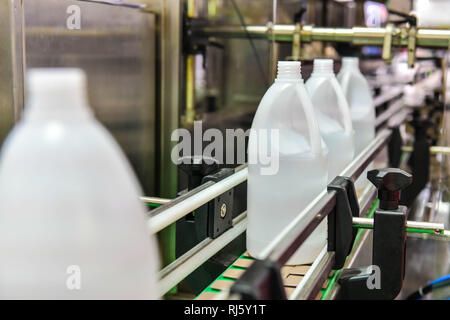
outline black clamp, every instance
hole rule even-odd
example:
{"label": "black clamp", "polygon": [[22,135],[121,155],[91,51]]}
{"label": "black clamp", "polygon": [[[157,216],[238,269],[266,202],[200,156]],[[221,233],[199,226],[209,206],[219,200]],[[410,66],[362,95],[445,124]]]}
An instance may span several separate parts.
{"label": "black clamp", "polygon": [[219,165],[217,160],[213,158],[209,157],[197,156],[190,156],[179,159],[181,163],[179,164],[179,168],[187,174],[188,182],[188,191],[189,191],[201,185],[204,177],[215,172],[219,169]]}
{"label": "black clamp", "polygon": [[[216,238],[227,230],[232,227],[234,190],[230,189],[204,205],[195,210],[196,219],[192,214],[186,217],[197,223],[196,228],[199,234],[212,238]],[[209,181],[218,182],[234,173],[233,168],[225,168],[219,169],[219,165],[216,159],[201,156],[197,157],[187,157],[179,166],[188,176],[188,190],[191,190]]]}
{"label": "black clamp", "polygon": [[417,197],[420,192],[425,188],[429,181],[430,157],[430,147],[431,145],[428,133],[428,129],[432,126],[432,122],[427,118],[423,118],[418,110],[414,110],[413,119],[411,123],[414,128],[414,140],[413,149],[408,164],[414,174],[415,178],[412,184],[403,191],[400,202],[401,204],[409,207]]}
{"label": "black clamp", "polygon": [[372,265],[367,267],[347,269],[343,270],[339,282],[341,289],[340,298],[347,299],[394,299],[398,294],[403,284],[406,247],[406,232],[407,208],[398,205],[402,189],[406,188],[412,181],[411,175],[399,169],[389,168],[369,171],[367,175],[369,180],[378,188],[378,197],[380,201],[379,208],[375,211],[374,218]]}
{"label": "black clamp", "polygon": [[357,230],[352,228],[352,217],[359,217],[359,206],[356,193],[353,182],[350,178],[338,176],[328,185],[327,189],[336,191],[336,204],[334,210],[328,216],[328,251],[335,251],[335,261],[332,269],[341,269],[345,262],[346,258],[351,251],[356,235]]}
{"label": "black clamp", "polygon": [[[212,238],[216,238],[227,230],[232,227],[233,207],[234,189],[231,189],[212,200],[206,205],[201,207],[200,210],[207,209],[207,235]],[[229,168],[223,168],[213,174],[208,175],[203,178],[202,183],[205,183],[209,181],[217,182],[233,174],[235,169]]]}
{"label": "black clamp", "polygon": [[237,279],[230,289],[230,293],[239,295],[241,299],[246,300],[285,300],[287,299],[280,271],[280,265],[276,262],[269,260],[255,260],[241,277]]}
{"label": "black clamp", "polygon": [[401,134],[400,129],[397,125],[396,127],[390,128],[392,132],[391,136],[388,143],[388,152],[389,166],[391,167],[395,167],[395,168],[399,167],[403,151],[401,149],[403,144],[403,140]]}
{"label": "black clamp", "polygon": [[417,20],[416,16],[405,13],[390,9],[388,9],[389,14],[395,15],[399,16],[403,18],[403,20],[397,20],[391,21],[389,22],[398,25],[403,23],[407,23],[414,27],[417,26]]}

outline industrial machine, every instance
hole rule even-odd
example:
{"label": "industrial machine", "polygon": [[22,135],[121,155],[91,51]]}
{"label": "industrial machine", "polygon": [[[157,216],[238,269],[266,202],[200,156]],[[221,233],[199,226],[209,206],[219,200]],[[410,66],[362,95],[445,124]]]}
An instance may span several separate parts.
{"label": "industrial machine", "polygon": [[[410,14],[420,1],[256,0],[139,0],[131,1],[89,0],[7,0],[0,3],[0,71],[0,142],[18,120],[24,107],[24,73],[30,67],[78,67],[87,71],[89,98],[99,120],[110,130],[125,152],[143,187],[142,202],[148,206],[148,228],[158,236],[162,265],[159,274],[159,294],[167,299],[397,299],[430,297],[449,297],[448,278],[432,281],[450,273],[449,140],[447,84],[450,25],[430,28],[422,26],[420,13]],[[180,128],[193,137],[213,128],[225,134],[229,129],[245,131],[249,129],[259,101],[274,78],[277,60],[301,60],[303,77],[311,74],[313,58],[325,57],[334,59],[339,69],[340,56],[359,56],[361,69],[371,85],[376,113],[376,137],[266,249],[263,260],[250,257],[245,247],[248,159],[239,157],[239,136],[231,135],[224,145],[222,162],[204,157],[202,151],[212,140],[201,140],[198,153],[181,163],[173,162],[173,149],[179,142]],[[284,264],[325,218],[328,217],[328,243],[311,265],[289,266]],[[355,191],[354,182],[368,169],[366,189]],[[377,266],[381,271],[381,289],[377,283]]]}

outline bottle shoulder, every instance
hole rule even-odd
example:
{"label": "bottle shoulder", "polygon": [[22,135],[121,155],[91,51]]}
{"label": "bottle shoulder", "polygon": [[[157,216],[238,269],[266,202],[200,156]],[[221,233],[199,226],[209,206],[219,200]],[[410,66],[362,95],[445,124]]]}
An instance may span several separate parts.
{"label": "bottle shoulder", "polygon": [[6,140],[0,156],[0,173],[8,175],[9,171],[13,172],[22,171],[31,174],[36,170],[36,174],[45,169],[52,175],[64,174],[76,178],[88,172],[104,179],[110,174],[111,181],[130,180],[136,188],[136,192],[140,192],[137,184],[137,180],[125,156],[117,143],[108,131],[94,119],[88,123],[72,125],[65,125],[56,122],[36,125],[21,123],[16,126]]}
{"label": "bottle shoulder", "polygon": [[258,124],[265,125],[269,122],[276,122],[284,119],[287,120],[285,116],[292,117],[292,116],[297,117],[301,115],[300,111],[309,112],[312,107],[311,101],[303,83],[275,82],[267,91],[263,97],[257,109],[253,122],[253,127]]}

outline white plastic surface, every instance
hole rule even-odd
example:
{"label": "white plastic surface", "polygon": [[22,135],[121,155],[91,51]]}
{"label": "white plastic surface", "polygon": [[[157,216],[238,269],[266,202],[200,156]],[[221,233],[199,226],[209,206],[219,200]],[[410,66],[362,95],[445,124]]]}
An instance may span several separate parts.
{"label": "white plastic surface", "polygon": [[[300,62],[279,62],[277,79],[268,90],[260,103],[253,121],[252,130],[260,138],[267,142],[267,150],[271,150],[271,144],[277,142],[262,138],[261,130],[277,130],[279,134],[279,144],[276,148],[279,152],[279,171],[273,175],[261,175],[261,168],[265,167],[261,162],[253,163],[249,161],[248,192],[248,208],[247,248],[251,256],[258,258],[262,251],[276,236],[285,227],[326,187],[327,177],[327,166],[326,149],[321,140],[318,125],[314,115],[313,107],[304,86],[300,71]],[[311,263],[320,252],[326,241],[326,224],[321,224],[302,246],[291,258],[288,264],[298,264]],[[248,150],[250,159],[261,152],[254,135],[250,135],[249,146]]]}
{"label": "white plastic surface", "polygon": [[316,117],[318,120],[321,135],[327,146],[329,151],[328,158],[328,181],[333,180],[352,160],[355,153],[354,138],[354,134],[349,107],[344,94],[333,72],[333,61],[330,59],[315,59],[313,73],[306,83],[306,88],[313,104]]}
{"label": "white plastic surface", "polygon": [[352,57],[344,57],[341,69],[337,76],[339,82],[349,105],[353,127],[355,131],[355,149],[357,155],[375,138],[375,108],[369,84],[359,69],[359,59]]}
{"label": "white plastic surface", "polygon": [[423,27],[450,27],[450,15],[448,14],[450,11],[450,1],[446,0],[414,0],[413,7],[414,11],[410,13],[417,16],[418,20],[418,26]]}
{"label": "white plastic surface", "polygon": [[82,71],[77,69],[37,69],[29,72],[27,79],[27,104],[23,118],[11,132],[1,151],[0,168],[0,299],[158,299],[157,274],[159,262],[155,240],[146,227],[145,209],[138,199],[142,193],[133,172],[120,148],[104,127],[93,116],[86,102],[85,77]]}
{"label": "white plastic surface", "polygon": [[[375,137],[375,108],[370,88],[368,82],[360,71],[359,66],[359,59],[356,57],[344,57],[342,60],[342,66],[340,71],[337,76],[339,82],[349,105],[352,120],[352,124],[355,131],[355,154],[357,155],[364,150],[367,146]],[[367,171],[372,170],[372,164],[366,169],[355,183],[356,191],[361,192],[370,183],[367,178]]]}

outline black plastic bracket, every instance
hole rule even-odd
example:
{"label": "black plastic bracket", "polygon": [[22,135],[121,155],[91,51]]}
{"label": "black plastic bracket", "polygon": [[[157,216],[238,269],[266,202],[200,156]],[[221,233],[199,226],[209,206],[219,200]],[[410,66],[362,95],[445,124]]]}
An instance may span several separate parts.
{"label": "black plastic bracket", "polygon": [[411,168],[415,178],[410,186],[407,187],[402,193],[400,204],[410,207],[419,194],[425,187],[429,181],[430,169],[430,146],[431,146],[427,131],[432,124],[428,119],[421,119],[417,112],[415,112],[412,124],[414,126],[415,134],[413,147],[413,151],[409,160],[408,163]]}
{"label": "black plastic bracket", "polygon": [[[205,207],[207,211],[207,235],[212,238],[216,238],[227,230],[232,227],[233,209],[233,204],[234,190],[230,189],[224,193],[209,202]],[[234,170],[230,168],[224,168],[213,174],[205,176],[202,180],[202,184],[211,181],[217,182],[233,174]]]}
{"label": "black plastic bracket", "polygon": [[352,228],[352,217],[359,217],[359,206],[353,182],[350,178],[338,176],[328,185],[327,189],[336,191],[336,205],[333,211],[328,216],[328,251],[335,251],[335,261],[332,269],[341,269],[345,262],[346,258],[351,251],[356,235],[357,230]]}
{"label": "black plastic bracket", "polygon": [[[387,211],[379,209],[375,212],[374,219],[373,249],[372,258],[372,266],[362,268],[344,269],[339,280],[341,287],[341,298],[346,299],[394,299],[398,294],[402,287],[404,276],[406,244],[406,226],[407,210],[405,206],[400,206],[397,210],[391,211]],[[379,287],[370,285],[379,281]]]}
{"label": "black plastic bracket", "polygon": [[400,131],[399,127],[393,127],[395,128],[391,128],[392,132],[392,134],[388,144],[388,150],[389,166],[395,168],[399,167],[402,153],[401,147],[402,147],[403,142]]}
{"label": "black plastic bracket", "polygon": [[269,260],[255,260],[252,264],[240,278],[236,280],[236,281],[230,289],[230,294],[238,294],[243,300],[285,300],[287,299],[280,271],[280,265],[276,262]]}
{"label": "black plastic bracket", "polygon": [[397,25],[404,23],[408,23],[412,26],[417,26],[417,20],[416,16],[405,13],[390,9],[388,9],[388,12],[393,15],[396,15],[403,18],[405,20],[399,20],[389,21]]}
{"label": "black plastic bracket", "polygon": [[406,245],[406,235],[407,207],[398,205],[402,191],[412,183],[412,176],[402,170],[394,168],[370,170],[366,176],[378,188],[379,207],[374,214],[372,265],[367,267],[361,268],[346,269],[342,271],[339,281],[341,288],[340,298],[349,299],[395,299],[402,287],[404,276]]}

